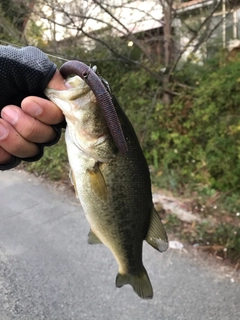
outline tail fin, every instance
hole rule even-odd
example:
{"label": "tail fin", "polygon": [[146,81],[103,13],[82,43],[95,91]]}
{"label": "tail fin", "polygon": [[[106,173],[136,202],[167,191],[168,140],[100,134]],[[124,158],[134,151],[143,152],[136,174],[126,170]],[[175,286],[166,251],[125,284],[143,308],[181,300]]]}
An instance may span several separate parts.
{"label": "tail fin", "polygon": [[116,279],[116,287],[120,288],[121,287],[126,284],[130,284],[133,288],[133,289],[141,299],[152,299],[153,295],[153,289],[147,273],[147,272],[143,266],[141,273],[140,271],[140,273],[136,275],[128,274],[122,274],[118,273]]}

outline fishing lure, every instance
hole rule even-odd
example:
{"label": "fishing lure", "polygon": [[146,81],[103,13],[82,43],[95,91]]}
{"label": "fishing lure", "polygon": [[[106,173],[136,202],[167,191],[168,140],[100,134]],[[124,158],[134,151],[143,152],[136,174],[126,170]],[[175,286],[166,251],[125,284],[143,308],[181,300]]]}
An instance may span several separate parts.
{"label": "fishing lure", "polygon": [[102,111],[108,127],[115,143],[120,153],[126,153],[128,150],[126,141],[123,132],[113,101],[109,88],[107,81],[103,79],[96,74],[96,67],[91,68],[82,62],[76,60],[72,60],[67,62],[63,64],[59,70],[62,76],[66,78],[71,75],[77,75],[81,77],[87,84],[93,92],[95,96],[98,105]]}

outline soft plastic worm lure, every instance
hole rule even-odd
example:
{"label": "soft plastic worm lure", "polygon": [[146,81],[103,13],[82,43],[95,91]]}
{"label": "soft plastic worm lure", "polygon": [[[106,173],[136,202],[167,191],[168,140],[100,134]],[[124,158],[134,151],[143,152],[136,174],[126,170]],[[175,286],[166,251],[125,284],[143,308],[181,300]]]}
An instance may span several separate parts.
{"label": "soft plastic worm lure", "polygon": [[96,68],[91,69],[91,68],[82,62],[76,60],[72,60],[65,63],[60,67],[60,72],[64,78],[66,78],[71,75],[77,75],[81,77],[88,85],[95,95],[98,105],[102,111],[113,139],[120,153],[126,153],[128,149],[127,145],[118,116],[110,93],[99,76],[95,72]]}

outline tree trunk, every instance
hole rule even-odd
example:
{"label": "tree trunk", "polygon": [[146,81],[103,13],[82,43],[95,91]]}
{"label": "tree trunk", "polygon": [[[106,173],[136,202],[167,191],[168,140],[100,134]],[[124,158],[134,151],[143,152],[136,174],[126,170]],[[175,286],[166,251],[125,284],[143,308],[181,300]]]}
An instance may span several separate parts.
{"label": "tree trunk", "polygon": [[172,51],[173,47],[172,42],[172,0],[168,0],[166,1],[161,1],[163,9],[164,19],[164,37],[163,35],[164,43],[164,55],[165,73],[163,79],[163,103],[169,105],[171,102],[172,98],[169,92],[168,93],[170,77],[169,72],[168,73],[172,60],[172,55],[173,55]]}

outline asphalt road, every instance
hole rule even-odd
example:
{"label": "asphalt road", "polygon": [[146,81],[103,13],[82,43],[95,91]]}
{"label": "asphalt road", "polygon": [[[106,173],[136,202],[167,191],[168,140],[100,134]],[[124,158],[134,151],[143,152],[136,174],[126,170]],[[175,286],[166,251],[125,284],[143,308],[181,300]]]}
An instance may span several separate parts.
{"label": "asphalt road", "polygon": [[204,257],[171,249],[161,255],[145,243],[144,247],[144,263],[151,279],[154,290],[154,299],[146,301],[139,299],[130,286],[126,286],[120,289],[115,288],[115,278],[117,271],[117,265],[109,250],[102,245],[91,246],[87,244],[88,225],[81,208],[74,195],[61,188],[26,173],[17,171],[0,172],[0,320],[22,319],[27,320],[76,320],[80,319],[117,320],[173,320],[177,319],[198,320],[234,320],[240,319],[240,283],[227,276],[218,263],[210,264],[206,262]]}

